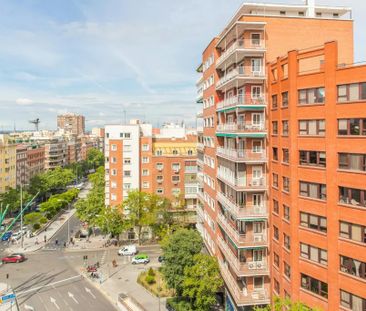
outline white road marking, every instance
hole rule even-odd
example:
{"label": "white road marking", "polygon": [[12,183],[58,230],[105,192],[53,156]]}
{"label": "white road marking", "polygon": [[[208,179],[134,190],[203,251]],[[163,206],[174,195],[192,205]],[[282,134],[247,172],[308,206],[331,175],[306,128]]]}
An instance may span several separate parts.
{"label": "white road marking", "polygon": [[32,306],[25,304],[24,307],[26,310],[34,311],[34,308]]}
{"label": "white road marking", "polygon": [[48,311],[49,310],[47,306],[39,294],[38,296],[43,306],[45,307],[46,311]]}
{"label": "white road marking", "polygon": [[75,295],[70,292],[68,292],[68,296],[73,300],[74,300],[75,303],[79,304],[79,303],[74,296]]}
{"label": "white road marking", "polygon": [[90,289],[85,287],[85,291],[91,295],[95,300],[96,298],[96,297],[92,292]]}
{"label": "white road marking", "polygon": [[52,297],[50,297],[50,300],[52,304],[54,304],[57,309],[60,310],[60,308],[57,304],[56,301],[57,300]]}

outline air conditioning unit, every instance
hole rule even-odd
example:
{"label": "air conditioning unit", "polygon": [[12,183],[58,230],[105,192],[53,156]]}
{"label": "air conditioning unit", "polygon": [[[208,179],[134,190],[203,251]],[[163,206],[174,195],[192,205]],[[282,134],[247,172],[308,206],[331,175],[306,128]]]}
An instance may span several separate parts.
{"label": "air conditioning unit", "polygon": [[256,265],[257,269],[262,269],[263,267],[263,266],[262,262],[257,262]]}
{"label": "air conditioning unit", "polygon": [[255,267],[254,262],[253,264],[252,262],[248,264],[248,269],[250,270],[255,269]]}

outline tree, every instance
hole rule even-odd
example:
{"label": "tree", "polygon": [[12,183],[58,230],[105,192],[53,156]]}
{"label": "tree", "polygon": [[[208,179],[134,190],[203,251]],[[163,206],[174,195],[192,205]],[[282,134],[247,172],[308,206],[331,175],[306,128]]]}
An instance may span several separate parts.
{"label": "tree", "polygon": [[31,212],[33,213],[26,214],[24,217],[24,221],[26,225],[30,224],[33,228],[40,227],[37,225],[43,224],[47,222],[47,218],[43,216],[43,214],[39,212]]}
{"label": "tree", "polygon": [[267,306],[263,308],[261,307],[256,307],[255,306],[254,311],[281,311],[285,310],[294,311],[321,311],[321,309],[319,308],[311,308],[300,302],[294,302],[287,298],[284,299],[279,297],[275,297],[273,306]]}
{"label": "tree", "polygon": [[171,235],[166,237],[162,243],[162,247],[164,254],[165,262],[162,269],[163,274],[168,286],[176,291],[177,295],[180,297],[183,291],[184,269],[187,267],[193,266],[194,262],[193,256],[200,252],[203,246],[203,242],[201,237],[197,231],[185,229],[179,229]]}
{"label": "tree", "polygon": [[[21,205],[20,198],[20,189],[18,188],[16,189],[10,189],[4,193],[0,194],[0,205],[2,204],[3,210],[9,203],[9,207],[8,211],[15,211],[20,210]],[[25,207],[28,201],[29,202],[32,198],[32,197],[28,192],[23,190],[23,207]]]}
{"label": "tree", "polygon": [[100,214],[96,215],[96,220],[95,224],[100,228],[103,233],[110,233],[112,236],[117,237],[124,231],[129,228],[129,223],[122,211],[117,208],[105,206],[101,209]]}
{"label": "tree", "polygon": [[104,166],[104,156],[102,152],[96,148],[92,148],[88,150],[87,155],[87,161],[89,169],[95,168],[93,169],[95,169],[101,166]]}
{"label": "tree", "polygon": [[96,225],[96,216],[102,213],[102,211],[105,206],[105,184],[104,167],[99,167],[94,174],[89,175],[89,180],[93,186],[85,199],[79,199],[75,205],[79,219],[87,222],[92,225]]}
{"label": "tree", "polygon": [[193,257],[194,265],[192,266],[186,266],[184,270],[184,278],[182,286],[183,290],[183,296],[191,298],[192,309],[199,311],[208,311],[216,302],[216,293],[223,284],[222,278],[221,278],[217,259],[205,254],[198,254]]}

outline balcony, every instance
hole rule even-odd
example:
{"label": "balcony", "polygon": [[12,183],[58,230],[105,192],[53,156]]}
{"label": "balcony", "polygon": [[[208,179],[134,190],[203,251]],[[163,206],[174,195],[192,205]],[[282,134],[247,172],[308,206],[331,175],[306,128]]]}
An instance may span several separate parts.
{"label": "balcony", "polygon": [[204,149],[204,144],[202,143],[197,143],[197,150],[203,151]]}
{"label": "balcony", "polygon": [[243,162],[262,163],[267,161],[266,152],[263,148],[260,152],[253,152],[252,150],[248,149],[236,149],[221,147],[217,147],[216,152],[217,156],[219,156],[226,159],[237,162]]}
{"label": "balcony", "polygon": [[197,222],[203,224],[204,222],[204,214],[203,207],[202,209],[199,205],[196,209],[197,217]]}
{"label": "balcony", "polygon": [[185,193],[184,195],[185,199],[193,199],[197,198],[198,188],[198,186],[197,181],[196,183],[191,185],[192,186],[185,185]]}
{"label": "balcony", "polygon": [[220,270],[222,276],[225,282],[225,284],[234,299],[236,304],[242,306],[269,304],[270,302],[270,296],[266,288],[260,289],[249,290],[246,288],[240,288],[237,282],[223,262],[219,262]]}
{"label": "balcony", "polygon": [[232,171],[221,166],[219,166],[217,172],[217,177],[222,181],[228,184],[238,191],[263,191],[267,190],[266,177],[256,178],[247,178],[246,173],[244,172],[239,172],[235,173]]}
{"label": "balcony", "polygon": [[204,196],[202,191],[197,191],[197,197],[202,204],[204,204],[205,200],[204,201]]}
{"label": "balcony", "polygon": [[238,248],[259,247],[268,247],[267,236],[266,230],[262,233],[255,233],[251,231],[244,234],[240,234],[232,225],[231,226],[225,216],[219,213],[218,216],[218,222],[220,226],[228,235]]}
{"label": "balcony", "polygon": [[238,137],[259,138],[263,138],[267,135],[266,127],[264,122],[256,123],[237,123],[231,122],[233,123],[226,123],[218,124],[216,131],[216,136],[223,137]]}
{"label": "balcony", "polygon": [[[263,66],[258,68],[254,68],[247,66],[242,66],[234,69],[228,72],[221,78],[220,78],[216,84],[216,89],[218,90],[229,89],[235,86],[239,87],[246,83],[250,82],[257,83],[265,80],[265,71]],[[233,84],[236,80],[239,84]]]}
{"label": "balcony", "polygon": [[[245,55],[249,54],[250,56],[257,55],[262,55],[265,51],[265,40],[240,39],[235,42],[224,51],[216,61],[216,68],[220,69],[226,60],[227,65],[231,65],[234,61],[237,62],[241,60]],[[238,54],[238,58],[235,58],[235,54]]]}
{"label": "balcony", "polygon": [[196,174],[197,172],[197,166],[195,165],[193,166],[185,166],[185,168],[184,172],[187,174]]}
{"label": "balcony", "polygon": [[236,275],[242,277],[242,276],[261,275],[269,275],[269,269],[266,258],[261,261],[257,261],[241,262],[238,257],[234,255],[232,251],[225,241],[220,237],[218,237],[218,243],[219,247],[224,255],[226,260],[230,265],[233,269]]}
{"label": "balcony", "polygon": [[268,217],[268,213],[267,208],[264,204],[259,206],[249,205],[242,206],[235,202],[230,199],[222,193],[218,191],[216,199],[236,218],[239,219],[266,218]]}
{"label": "balcony", "polygon": [[235,96],[229,97],[217,103],[217,110],[220,111],[227,109],[232,109],[237,107],[240,108],[262,109],[264,109],[266,105],[264,97],[262,96],[254,98],[253,99],[251,95],[239,95]]}

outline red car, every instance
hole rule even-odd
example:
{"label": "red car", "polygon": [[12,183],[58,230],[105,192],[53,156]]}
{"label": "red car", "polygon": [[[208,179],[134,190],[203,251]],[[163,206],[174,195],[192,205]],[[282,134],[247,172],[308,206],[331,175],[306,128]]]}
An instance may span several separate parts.
{"label": "red car", "polygon": [[15,263],[22,262],[26,259],[24,255],[19,253],[17,254],[12,254],[8,256],[2,258],[1,260],[3,264],[8,263]]}

